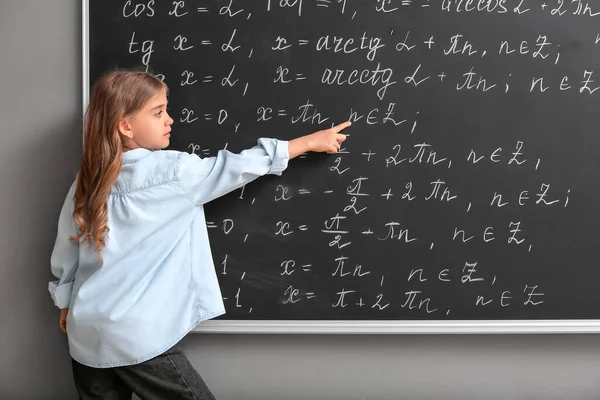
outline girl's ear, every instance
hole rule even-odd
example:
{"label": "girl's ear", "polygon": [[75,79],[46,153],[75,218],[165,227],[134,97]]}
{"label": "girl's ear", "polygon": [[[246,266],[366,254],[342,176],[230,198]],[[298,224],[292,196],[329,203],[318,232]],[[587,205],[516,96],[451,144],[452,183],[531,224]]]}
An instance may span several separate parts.
{"label": "girl's ear", "polygon": [[127,120],[127,119],[124,118],[119,121],[117,126],[120,133],[125,136],[129,138],[133,138],[133,132],[130,125]]}

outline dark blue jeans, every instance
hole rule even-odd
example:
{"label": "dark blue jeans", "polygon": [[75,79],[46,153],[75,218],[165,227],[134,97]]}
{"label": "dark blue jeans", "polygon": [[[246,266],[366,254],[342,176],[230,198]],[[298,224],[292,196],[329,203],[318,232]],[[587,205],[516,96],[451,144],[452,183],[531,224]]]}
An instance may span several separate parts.
{"label": "dark blue jeans", "polygon": [[72,359],[74,381],[80,400],[131,400],[133,392],[142,400],[214,400],[215,398],[201,377],[178,346],[174,347],[156,357],[142,363],[129,366],[110,368],[94,368],[83,365]]}

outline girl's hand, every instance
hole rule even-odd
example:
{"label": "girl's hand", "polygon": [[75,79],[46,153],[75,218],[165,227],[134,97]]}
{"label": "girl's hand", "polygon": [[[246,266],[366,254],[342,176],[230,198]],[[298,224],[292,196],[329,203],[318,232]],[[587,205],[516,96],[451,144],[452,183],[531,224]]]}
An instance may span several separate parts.
{"label": "girl's hand", "polygon": [[338,133],[352,124],[348,121],[328,129],[319,131],[308,135],[309,146],[309,150],[315,152],[326,152],[330,154],[336,153],[340,148],[342,142],[346,140],[346,135]]}
{"label": "girl's hand", "polygon": [[61,309],[60,314],[59,322],[60,328],[62,331],[66,333],[66,320],[67,314],[69,309],[67,308],[63,309]]}
{"label": "girl's hand", "polygon": [[318,131],[308,135],[289,141],[288,148],[290,159],[294,158],[308,151],[317,152],[326,152],[330,154],[334,154],[340,149],[341,145],[346,139],[346,135],[338,133],[351,125],[351,121],[346,121],[346,122],[325,130]]}

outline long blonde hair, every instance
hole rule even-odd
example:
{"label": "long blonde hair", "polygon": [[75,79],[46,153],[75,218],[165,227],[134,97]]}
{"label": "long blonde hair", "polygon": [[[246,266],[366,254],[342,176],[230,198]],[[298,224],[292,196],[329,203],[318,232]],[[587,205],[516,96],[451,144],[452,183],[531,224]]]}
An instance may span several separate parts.
{"label": "long blonde hair", "polygon": [[94,244],[100,261],[102,249],[106,246],[105,238],[109,231],[107,220],[108,210],[107,200],[112,186],[118,178],[122,165],[123,141],[118,129],[118,124],[121,119],[131,116],[143,108],[146,102],[166,88],[165,84],[155,76],[143,71],[127,70],[113,70],[104,75],[93,85],[90,101],[84,116],[84,141],[82,161],[77,177],[73,217],[79,228],[79,234],[70,238],[80,243]]}

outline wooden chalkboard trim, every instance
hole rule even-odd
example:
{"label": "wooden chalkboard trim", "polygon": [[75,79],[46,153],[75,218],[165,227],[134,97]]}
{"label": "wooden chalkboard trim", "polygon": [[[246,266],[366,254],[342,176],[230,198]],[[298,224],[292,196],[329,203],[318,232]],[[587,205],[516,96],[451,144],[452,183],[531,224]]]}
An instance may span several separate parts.
{"label": "wooden chalkboard trim", "polygon": [[251,333],[274,334],[496,334],[583,333],[600,333],[600,320],[505,320],[445,321],[324,321],[289,321],[283,320],[279,321],[263,320],[252,321],[222,320],[210,320],[202,323],[194,329],[192,333]]}
{"label": "wooden chalkboard trim", "polygon": [[82,114],[85,114],[85,111],[89,102],[90,90],[90,77],[89,42],[89,0],[83,0],[82,3],[82,82],[83,86],[82,91],[82,98],[83,102],[82,107]]}

